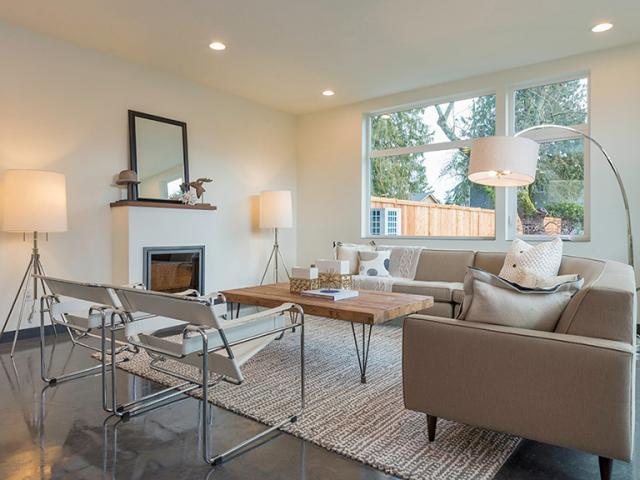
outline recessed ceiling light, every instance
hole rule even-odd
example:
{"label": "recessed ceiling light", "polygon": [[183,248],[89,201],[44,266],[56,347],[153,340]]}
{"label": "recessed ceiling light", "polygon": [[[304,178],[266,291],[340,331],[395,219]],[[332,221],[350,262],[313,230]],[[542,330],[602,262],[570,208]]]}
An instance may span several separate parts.
{"label": "recessed ceiling light", "polygon": [[221,51],[226,49],[226,45],[224,43],[217,41],[215,41],[211,43],[210,42],[209,47],[212,49],[217,51]]}
{"label": "recessed ceiling light", "polygon": [[605,32],[613,28],[613,24],[606,22],[602,23],[600,23],[592,27],[591,30],[592,32],[597,33]]}
{"label": "recessed ceiling light", "polygon": [[323,96],[331,96],[335,95],[335,92],[333,90],[327,89],[328,90],[324,90],[322,93]]}

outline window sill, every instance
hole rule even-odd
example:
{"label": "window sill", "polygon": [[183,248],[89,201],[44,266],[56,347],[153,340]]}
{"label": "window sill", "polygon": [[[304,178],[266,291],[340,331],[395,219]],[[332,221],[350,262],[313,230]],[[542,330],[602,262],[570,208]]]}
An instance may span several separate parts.
{"label": "window sill", "polygon": [[391,235],[371,235],[367,236],[361,236],[361,240],[376,240],[380,239],[385,240],[393,239],[402,240],[472,240],[476,241],[481,240],[486,240],[495,241],[497,237],[480,237],[458,236],[413,236]]}
{"label": "window sill", "polygon": [[585,243],[590,242],[590,237],[586,235],[573,237],[565,235],[560,236],[542,235],[524,235],[520,236],[516,235],[515,237],[507,239],[508,241],[512,241],[517,238],[527,242],[547,242],[559,238],[564,242],[581,243]]}

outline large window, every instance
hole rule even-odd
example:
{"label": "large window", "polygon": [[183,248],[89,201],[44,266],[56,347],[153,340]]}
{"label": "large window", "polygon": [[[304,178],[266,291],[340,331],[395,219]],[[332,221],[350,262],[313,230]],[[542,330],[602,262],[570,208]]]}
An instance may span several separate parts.
{"label": "large window", "polygon": [[[557,129],[542,129],[526,135],[541,143],[536,181],[528,186],[517,190],[517,214],[516,231],[518,235],[531,236],[554,236],[559,235],[572,238],[585,236],[585,140],[578,134]],[[584,133],[588,133],[588,82],[585,77],[561,82],[551,83],[515,90],[513,100],[514,131],[518,132],[529,127],[546,124],[554,124],[572,127]]]}
{"label": "large window", "polygon": [[487,237],[495,237],[495,189],[468,182],[467,173],[472,138],[495,135],[496,121],[496,95],[486,95],[403,110],[372,115],[368,119],[368,166],[369,196],[367,204],[368,234],[374,236]]}

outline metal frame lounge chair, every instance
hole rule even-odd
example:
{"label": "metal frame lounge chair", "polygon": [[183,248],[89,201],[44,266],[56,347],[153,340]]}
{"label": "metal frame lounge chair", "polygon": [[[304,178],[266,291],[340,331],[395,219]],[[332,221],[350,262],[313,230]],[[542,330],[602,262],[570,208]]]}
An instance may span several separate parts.
{"label": "metal frame lounge chair", "polygon": [[[178,385],[135,401],[116,406],[116,373],[112,368],[112,412],[119,416],[132,416],[185,397],[180,394],[197,389],[202,389],[201,441],[202,455],[206,463],[215,464],[222,462],[225,458],[286,424],[295,422],[304,410],[304,313],[301,307],[291,303],[233,320],[226,320],[227,306],[223,296],[218,294],[205,298],[198,298],[126,288],[113,287],[122,309],[112,311],[111,340],[115,341],[116,331],[122,329],[128,343],[139,349],[144,349],[152,359],[150,368],[184,381]],[[211,387],[221,381],[239,384],[245,380],[241,368],[246,362],[270,343],[292,327],[300,327],[300,407],[264,431],[220,454],[214,455],[210,454],[210,439],[208,393]],[[183,323],[167,328],[157,329],[157,323],[154,319],[136,320],[132,315],[136,312],[171,319]],[[171,368],[173,361],[193,366],[199,369],[199,373],[189,377]],[[112,363],[117,359],[112,351]],[[215,303],[215,298],[220,299],[220,303]]]}

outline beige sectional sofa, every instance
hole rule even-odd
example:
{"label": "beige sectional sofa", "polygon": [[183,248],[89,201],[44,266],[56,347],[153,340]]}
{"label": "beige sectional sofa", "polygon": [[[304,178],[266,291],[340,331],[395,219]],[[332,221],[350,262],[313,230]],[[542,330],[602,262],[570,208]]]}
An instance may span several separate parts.
{"label": "beige sectional sofa", "polygon": [[635,277],[632,269],[622,263],[567,256],[563,257],[559,274],[580,274],[584,279],[584,286],[571,300],[552,333],[452,319],[463,299],[463,279],[469,265],[497,274],[504,263],[505,253],[423,249],[414,280],[394,280],[392,291],[433,295],[436,301],[435,306],[422,314],[410,316],[404,322],[403,367],[404,400],[407,408],[426,413],[430,440],[434,439],[438,417],[501,431],[543,442],[590,452],[600,456],[601,478],[609,478],[613,459],[630,460],[633,450],[634,427],[636,312]]}
{"label": "beige sectional sofa", "polygon": [[468,266],[475,266],[475,252],[464,250],[443,250],[425,249],[421,252],[414,280],[408,280],[400,279],[394,282],[392,289],[395,292],[419,294],[433,296],[435,302],[433,307],[423,312],[432,315],[450,318],[457,314],[463,298],[463,282]]}

